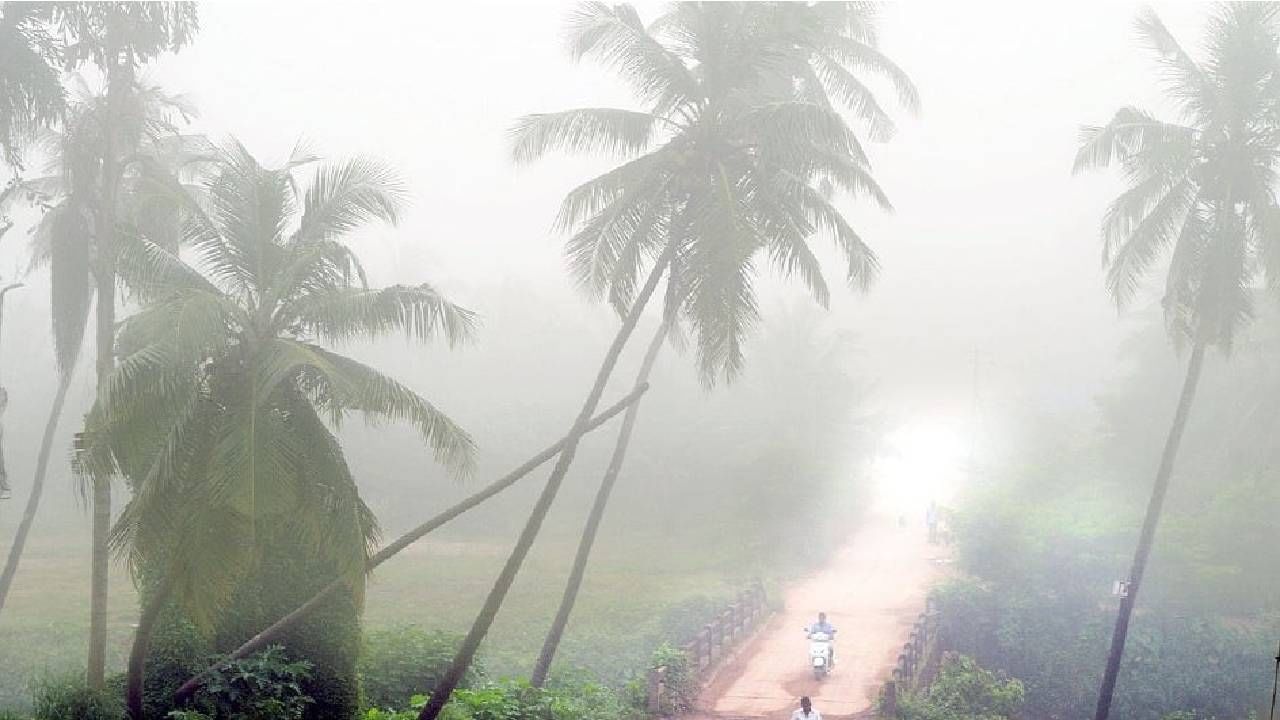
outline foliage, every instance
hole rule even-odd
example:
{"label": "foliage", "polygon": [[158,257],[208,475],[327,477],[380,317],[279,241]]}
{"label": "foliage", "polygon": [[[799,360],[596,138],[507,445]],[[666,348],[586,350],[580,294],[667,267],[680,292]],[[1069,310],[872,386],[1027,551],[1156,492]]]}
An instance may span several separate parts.
{"label": "foliage", "polygon": [[227,664],[212,672],[195,700],[200,712],[218,720],[301,720],[305,709],[313,700],[303,692],[302,682],[310,676],[311,664],[305,661],[289,661],[282,648],[275,645],[253,656]]}
{"label": "foliage", "polygon": [[[963,512],[957,531],[962,566],[973,575],[949,583],[938,596],[947,647],[973,657],[983,666],[1009,674],[1025,684],[1027,714],[1052,720],[1087,716],[1093,710],[1100,674],[1098,659],[1105,656],[1113,620],[1107,591],[1127,539],[1123,533],[1099,532],[1090,526],[1072,527],[1065,517],[1116,516],[1116,509],[1096,506],[1072,495],[1058,501],[1057,514],[1012,501],[1008,494],[995,494]],[[1267,656],[1272,635],[1280,626],[1266,618],[1189,618],[1173,605],[1150,603],[1130,628],[1128,652],[1114,701],[1116,715],[1137,720],[1158,720],[1163,714],[1188,708],[1216,717],[1243,717],[1269,689],[1267,678],[1256,671],[1257,658]],[[1096,495],[1097,490],[1088,486],[1076,489],[1083,496]]]}
{"label": "foliage", "polygon": [[410,422],[441,461],[464,473],[470,466],[473,442],[441,410],[396,380],[319,344],[400,332],[421,341],[441,334],[454,343],[470,335],[474,317],[426,285],[368,289],[358,259],[340,240],[352,230],[374,220],[396,221],[404,191],[383,166],[364,159],[318,166],[306,191],[296,189],[294,171],[315,159],[298,153],[284,168],[266,169],[238,145],[222,150],[217,172],[204,183],[207,207],[193,208],[182,231],[195,256],[193,265],[149,236],[130,238],[120,270],[146,305],[121,326],[116,346],[120,361],[86,421],[85,449],[77,455],[78,471],[96,478],[120,468],[134,491],[115,528],[113,540],[135,566],[175,574],[175,596],[196,625],[210,629],[250,567],[262,560],[268,528],[310,546],[359,592],[376,530],[374,518],[362,501],[333,428],[351,415]]}
{"label": "foliage", "polygon": [[126,714],[124,703],[118,688],[109,687],[98,690],[88,688],[81,676],[69,676],[61,678],[52,678],[38,681],[33,688],[33,705],[31,713],[33,720],[125,720]]}
{"label": "foliage", "polygon": [[[415,626],[408,626],[371,631],[365,634],[358,665],[363,704],[367,707],[380,708],[393,708],[407,706],[414,695],[423,695],[432,693],[439,678],[448,667],[460,641],[459,637],[439,631],[429,632]],[[482,664],[473,662],[461,687],[467,687],[483,674]]]}
{"label": "foliage", "polygon": [[1006,678],[983,669],[970,657],[949,653],[943,660],[938,676],[924,695],[904,698],[900,708],[900,716],[908,720],[995,720],[1017,717],[1024,701],[1024,688],[1018,680]]}
{"label": "foliage", "polygon": [[1154,50],[1168,97],[1179,108],[1178,122],[1163,121],[1136,107],[1122,107],[1106,126],[1085,128],[1074,168],[1078,171],[1118,164],[1123,170],[1129,187],[1109,206],[1102,227],[1109,288],[1118,305],[1126,304],[1139,288],[1142,278],[1165,252],[1170,254],[1163,304],[1170,332],[1176,340],[1231,348],[1236,330],[1252,316],[1254,282],[1266,274],[1275,279],[1280,272],[1280,254],[1274,224],[1280,210],[1275,195],[1277,174],[1280,170],[1280,144],[1276,138],[1276,111],[1280,104],[1280,23],[1274,3],[1222,3],[1211,9],[1205,41],[1206,57],[1198,61],[1185,51],[1152,9],[1144,10],[1136,25],[1143,40]]}
{"label": "foliage", "polygon": [[58,73],[59,48],[43,21],[44,8],[36,4],[10,2],[0,5],[0,46],[6,49],[5,62],[0,65],[0,148],[4,162],[13,166],[19,166],[21,145],[35,135],[38,129],[53,124],[65,107],[65,92]]}
{"label": "foliage", "polygon": [[848,283],[865,290],[876,275],[878,263],[870,250],[831,201],[832,189],[867,198],[888,210],[888,199],[873,177],[862,144],[840,109],[850,109],[874,140],[892,133],[892,121],[857,73],[888,79],[904,105],[914,109],[918,101],[910,80],[875,46],[875,8],[853,3],[675,3],[659,20],[646,26],[633,6],[586,2],[571,16],[568,45],[574,59],[593,58],[618,74],[644,109],[584,108],[526,116],[513,127],[513,159],[528,164],[554,151],[605,156],[623,164],[571,191],[562,204],[556,225],[571,235],[566,247],[571,273],[589,296],[608,300],[621,314],[630,308],[646,269],[674,252],[672,309],[692,326],[704,381],[735,377],[743,367],[743,340],[759,317],[754,281],[757,263],[769,261],[783,275],[801,280],[820,304],[826,305],[830,292],[809,242],[814,235],[826,235],[846,257]]}
{"label": "foliage", "polygon": [[[628,702],[624,694],[607,686],[589,680],[556,678],[543,689],[535,688],[523,681],[506,681],[486,684],[475,688],[455,690],[440,716],[449,720],[640,720],[642,713]],[[413,697],[408,710],[398,711],[373,708],[363,714],[360,720],[414,720],[428,698],[422,695]]]}
{"label": "foliage", "polygon": [[696,676],[691,668],[689,656],[682,650],[664,642],[654,652],[650,667],[657,668],[665,668],[664,675],[665,692],[660,699],[660,714],[667,717],[686,712],[691,709],[700,689]]}

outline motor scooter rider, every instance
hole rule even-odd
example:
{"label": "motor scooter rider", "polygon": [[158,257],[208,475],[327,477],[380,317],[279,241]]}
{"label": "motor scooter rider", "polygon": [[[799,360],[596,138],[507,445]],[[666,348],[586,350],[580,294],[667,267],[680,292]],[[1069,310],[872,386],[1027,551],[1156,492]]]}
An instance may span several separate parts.
{"label": "motor scooter rider", "polygon": [[831,641],[828,646],[830,663],[834,666],[834,637],[836,633],[836,629],[832,624],[828,622],[825,612],[819,612],[817,621],[806,628],[806,632],[809,636],[815,633],[822,633],[827,635]]}

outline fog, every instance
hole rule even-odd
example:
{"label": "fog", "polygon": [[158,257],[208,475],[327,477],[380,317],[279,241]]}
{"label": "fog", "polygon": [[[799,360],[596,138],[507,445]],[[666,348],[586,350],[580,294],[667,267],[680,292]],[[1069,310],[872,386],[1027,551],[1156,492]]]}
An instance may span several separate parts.
{"label": "fog", "polygon": [[[1107,590],[1128,568],[1189,356],[1168,340],[1160,312],[1169,255],[1159,256],[1124,309],[1108,294],[1099,229],[1108,205],[1129,186],[1119,171],[1072,174],[1082,125],[1103,125],[1123,105],[1179,117],[1134,26],[1145,5],[1123,3],[891,3],[880,8],[878,46],[919,88],[920,112],[902,111],[883,77],[867,80],[897,125],[891,139],[866,143],[871,169],[894,209],[841,195],[835,205],[880,259],[879,278],[865,294],[843,283],[844,259],[827,239],[812,242],[832,292],[828,308],[764,260],[756,264],[760,321],[747,333],[742,375],[705,383],[691,325],[659,357],[555,672],[582,671],[611,688],[644,687],[655,647],[684,644],[742,587],[766,587],[774,618],[691,701],[705,717],[786,718],[801,694],[833,718],[870,710],[918,613],[940,611],[944,639],[897,717],[928,718],[929,686],[946,683],[952,658],[969,657],[1020,692],[1017,708],[958,709],[952,717],[1066,718],[1093,712],[1118,601]],[[202,3],[192,43],[145,65],[144,80],[186,97],[199,112],[184,131],[241,144],[266,167],[279,167],[299,143],[323,158],[376,157],[394,168],[409,193],[398,224],[364,223],[342,240],[363,262],[371,287],[428,283],[479,318],[474,337],[458,345],[396,337],[326,344],[380,370],[433,402],[476,440],[475,470],[451,473],[407,422],[343,420],[336,435],[385,545],[569,433],[621,318],[575,286],[555,218],[565,194],[619,162],[554,153],[526,166],[512,162],[512,126],[519,117],[577,107],[641,107],[611,69],[566,53],[566,22],[577,3]],[[1277,312],[1259,274],[1249,282],[1258,310],[1228,356],[1211,348],[1133,631],[1144,649],[1121,669],[1115,718],[1238,717],[1265,709],[1280,578],[1268,556],[1277,521]],[[0,624],[0,645],[31,644],[36,650],[1,653],[0,715],[38,710],[33,680],[82,674],[88,628],[90,499],[70,460],[97,393],[91,325],[58,433],[39,514]],[[520,484],[453,522],[353,587],[354,629],[331,632],[367,659],[405,627],[449,633],[441,664],[474,618],[552,468],[550,462]],[[42,215],[22,206],[0,245],[0,279],[26,283],[4,299],[0,370],[8,395],[2,442],[13,497],[0,502],[0,554],[7,553],[26,501],[57,376],[51,339],[49,271],[31,266],[27,234]],[[489,679],[529,675],[617,435],[617,421],[585,437],[528,563],[479,652]],[[113,559],[107,672],[122,672],[140,608],[128,562]],[[797,622],[820,607],[831,610],[850,663],[810,682]],[[628,393],[660,314],[656,300],[642,318],[603,394],[602,409]],[[1199,57],[1210,6],[1184,3],[1153,6],[1173,36]],[[306,599],[330,566],[287,565],[305,594],[255,608],[257,626]],[[201,636],[208,656],[233,650],[257,630],[220,627]],[[371,711],[380,666],[361,664],[361,711]],[[924,536],[925,511],[941,514],[946,544]],[[658,18],[667,4],[637,4],[641,18]],[[411,689],[430,694],[444,666]],[[885,599],[866,587],[911,586]],[[122,321],[141,306],[129,296],[117,314]],[[117,515],[132,487],[116,481]],[[208,717],[242,717],[208,704]],[[1057,657],[1028,648],[1065,647]],[[252,573],[279,571],[263,559]],[[745,711],[732,700],[761,698]]]}

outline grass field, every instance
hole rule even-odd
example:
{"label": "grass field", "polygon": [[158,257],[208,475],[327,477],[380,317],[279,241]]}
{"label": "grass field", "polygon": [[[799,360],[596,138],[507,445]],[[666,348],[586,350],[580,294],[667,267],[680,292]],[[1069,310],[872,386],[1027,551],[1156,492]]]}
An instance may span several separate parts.
{"label": "grass field", "polygon": [[[560,667],[584,666],[608,680],[619,680],[640,664],[663,638],[684,638],[756,571],[738,559],[682,552],[668,540],[654,538],[646,542],[603,543],[594,558],[559,657]],[[0,623],[0,709],[25,707],[32,679],[81,671],[86,653],[88,545],[83,529],[37,525]],[[471,623],[510,546],[452,540],[422,541],[378,569],[368,587],[364,626],[373,629],[415,624],[423,628],[462,631]],[[538,543],[482,651],[490,675],[528,674],[560,595],[573,551],[572,541],[561,539]],[[113,566],[109,635],[110,669],[122,670],[137,612],[135,591],[125,570]]]}

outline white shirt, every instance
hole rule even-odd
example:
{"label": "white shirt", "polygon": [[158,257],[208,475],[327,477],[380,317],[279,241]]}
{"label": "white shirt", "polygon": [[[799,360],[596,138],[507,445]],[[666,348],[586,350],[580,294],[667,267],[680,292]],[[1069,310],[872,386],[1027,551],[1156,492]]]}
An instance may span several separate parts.
{"label": "white shirt", "polygon": [[806,716],[804,713],[803,709],[796,709],[791,716],[791,720],[822,720],[821,714],[815,709],[811,709],[810,713]]}

